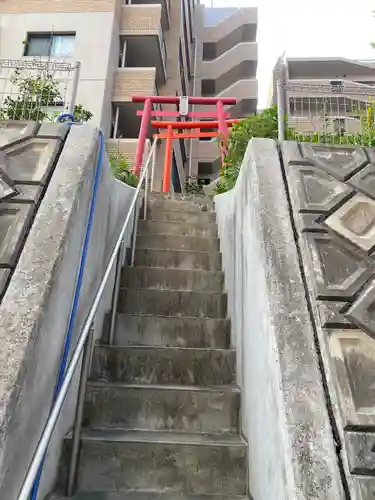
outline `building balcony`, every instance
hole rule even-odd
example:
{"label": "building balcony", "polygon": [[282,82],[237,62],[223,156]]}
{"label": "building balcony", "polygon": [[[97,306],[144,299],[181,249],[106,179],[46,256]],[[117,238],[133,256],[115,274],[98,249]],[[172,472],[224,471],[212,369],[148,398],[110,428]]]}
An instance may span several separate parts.
{"label": "building balcony", "polygon": [[249,80],[255,80],[257,68],[257,44],[253,43],[246,43],[238,45],[213,61],[202,63],[202,96],[210,96],[217,95],[229,88],[238,81]]}
{"label": "building balcony", "polygon": [[256,30],[258,22],[258,11],[257,7],[249,7],[235,10],[224,19],[215,24],[206,25],[203,34],[203,42],[216,42],[224,38],[234,31],[244,26],[250,25],[254,26],[255,31],[254,36],[256,36]]}
{"label": "building balcony", "polygon": [[167,30],[170,26],[170,6],[171,0],[132,0],[131,4],[133,5],[131,6],[140,5],[161,5],[161,20],[163,29]]}
{"label": "building balcony", "polygon": [[205,27],[202,34],[203,48],[203,60],[208,60],[215,59],[237,45],[244,42],[255,42],[257,33],[257,8],[247,8],[237,9],[230,15],[220,22]]}
{"label": "building balcony", "polygon": [[123,5],[120,28],[120,33],[121,45],[125,54],[124,63],[125,67],[156,67],[156,80],[158,84],[165,84],[167,77],[167,55],[162,22],[162,7],[160,4],[150,5],[132,5]]}
{"label": "building balcony", "polygon": [[[369,85],[360,83],[346,79],[318,79],[302,80],[289,80],[287,83],[287,89],[286,94],[291,99],[306,100],[305,105],[310,106],[314,103],[323,103],[325,99],[330,101],[330,106],[334,103],[338,104],[340,101],[347,100],[367,102],[374,99],[375,95],[375,89],[374,85]],[[341,106],[345,105],[342,102]]]}
{"label": "building balcony", "polygon": [[[257,43],[251,42],[246,42],[238,44],[216,58],[208,61],[203,61],[201,72],[203,80],[214,80],[223,79],[223,77],[234,69],[239,67],[244,63],[250,63],[249,71],[253,73],[245,76],[255,78],[256,74],[258,55],[258,48]],[[225,86],[228,87],[232,82]],[[241,79],[237,77],[236,80]]]}
{"label": "building balcony", "polygon": [[[233,118],[237,118],[247,116],[255,113],[257,108],[258,92],[258,80],[250,78],[245,78],[237,81],[220,92],[216,93],[214,92],[204,95],[207,97],[227,98],[236,97],[238,101],[234,106],[225,106],[226,110],[229,111]],[[200,105],[195,107],[197,112],[212,111],[212,107]]]}
{"label": "building balcony", "polygon": [[112,97],[112,102],[117,104],[126,103],[130,103],[132,95],[154,95],[155,91],[155,87],[156,67],[146,67],[142,68],[138,67],[126,67],[124,68],[117,68],[115,73]]}

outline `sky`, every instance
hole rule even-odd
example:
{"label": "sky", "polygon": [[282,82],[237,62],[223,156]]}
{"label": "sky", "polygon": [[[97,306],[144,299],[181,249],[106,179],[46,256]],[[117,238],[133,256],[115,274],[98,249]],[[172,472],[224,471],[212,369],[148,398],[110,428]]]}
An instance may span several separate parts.
{"label": "sky", "polygon": [[[264,107],[267,103],[271,83],[272,71],[277,57],[285,50],[287,56],[322,57],[342,57],[364,59],[375,59],[375,49],[371,48],[370,43],[375,40],[375,19],[371,13],[375,8],[375,0],[257,0],[214,0],[214,7],[245,7],[258,6],[259,24],[258,32],[259,54],[258,70],[259,90],[259,107]],[[204,4],[211,7],[211,0],[200,0]]]}

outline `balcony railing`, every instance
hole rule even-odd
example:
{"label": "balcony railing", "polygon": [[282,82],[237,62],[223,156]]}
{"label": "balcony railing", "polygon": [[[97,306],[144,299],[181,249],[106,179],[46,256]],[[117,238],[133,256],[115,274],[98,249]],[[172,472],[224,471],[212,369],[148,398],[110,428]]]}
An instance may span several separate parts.
{"label": "balcony railing", "polygon": [[167,64],[167,52],[165,39],[163,30],[162,27],[159,31],[159,40],[161,51],[161,55],[164,67],[165,72],[166,74]]}

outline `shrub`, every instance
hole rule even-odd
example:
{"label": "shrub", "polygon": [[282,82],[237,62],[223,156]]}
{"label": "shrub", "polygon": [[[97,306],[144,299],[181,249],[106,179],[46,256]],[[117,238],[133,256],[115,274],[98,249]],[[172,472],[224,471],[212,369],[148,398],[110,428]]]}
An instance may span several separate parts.
{"label": "shrub", "polygon": [[113,173],[116,178],[122,182],[133,187],[137,187],[139,181],[138,177],[134,174],[129,165],[125,155],[117,150],[112,150],[108,152],[109,160],[111,167]]}
{"label": "shrub", "polygon": [[185,180],[185,192],[188,194],[202,194],[203,192],[203,187],[199,182],[197,178],[197,177],[192,176],[188,176]]}
{"label": "shrub", "polygon": [[217,185],[215,191],[218,194],[225,192],[233,188],[236,182],[246,150],[248,143],[253,137],[257,137],[277,139],[278,131],[278,125],[277,108],[275,106],[263,111],[259,114],[242,119],[239,123],[234,124],[229,137],[228,151],[228,155],[225,160],[225,164],[220,171],[220,181]]}

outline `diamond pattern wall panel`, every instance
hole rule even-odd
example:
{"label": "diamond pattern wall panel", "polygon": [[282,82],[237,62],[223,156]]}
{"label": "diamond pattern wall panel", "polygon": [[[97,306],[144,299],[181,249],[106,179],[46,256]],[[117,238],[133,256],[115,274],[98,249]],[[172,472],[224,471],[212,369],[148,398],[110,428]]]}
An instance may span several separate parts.
{"label": "diamond pattern wall panel", "polygon": [[325,171],[329,173],[334,177],[342,181],[348,180],[352,175],[362,169],[369,161],[368,157],[364,149],[360,147],[348,146],[343,146],[329,147],[321,145],[302,143],[301,148],[303,156],[316,167],[318,167],[321,171]]}
{"label": "diamond pattern wall panel", "polygon": [[0,150],[1,150],[10,145],[35,137],[39,128],[39,124],[35,122],[25,121],[0,121]]}
{"label": "diamond pattern wall panel", "polygon": [[311,271],[311,278],[314,297],[319,300],[343,300],[352,301],[358,291],[368,280],[373,275],[373,270],[362,257],[359,253],[355,253],[340,245],[338,241],[329,234],[306,233],[305,240]]}
{"label": "diamond pattern wall panel", "polygon": [[55,158],[60,146],[60,141],[56,139],[33,138],[7,147],[3,149],[5,164],[0,166],[16,183],[35,184],[45,184],[52,168]]}
{"label": "diamond pattern wall panel", "polygon": [[342,445],[346,453],[349,466],[347,474],[359,500],[375,499],[375,150],[353,146],[328,146],[286,142],[282,147],[284,168],[301,257],[316,328],[325,374]]}
{"label": "diamond pattern wall panel", "polygon": [[[0,201],[2,201],[13,197],[17,195],[18,193],[17,189],[15,188],[15,184],[13,180],[5,173],[3,169],[0,168]],[[5,164],[5,158],[1,158],[2,153],[0,150],[0,164]]]}
{"label": "diamond pattern wall panel", "polygon": [[360,250],[367,254],[371,254],[375,246],[375,201],[368,197],[360,194],[357,194],[345,203],[324,221],[332,231],[341,236]]}

